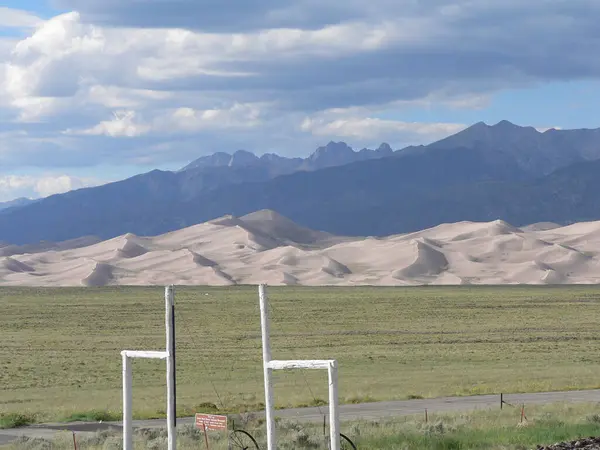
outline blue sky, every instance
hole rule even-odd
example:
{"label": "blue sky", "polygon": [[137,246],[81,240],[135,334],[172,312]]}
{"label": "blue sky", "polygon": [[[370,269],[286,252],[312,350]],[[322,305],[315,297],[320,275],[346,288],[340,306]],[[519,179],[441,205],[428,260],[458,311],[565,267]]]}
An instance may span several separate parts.
{"label": "blue sky", "polygon": [[66,11],[61,8],[57,8],[55,4],[47,1],[35,0],[2,0],[2,6],[13,9],[29,11],[42,18],[47,19]]}
{"label": "blue sky", "polygon": [[[484,107],[480,109],[455,109],[447,107],[415,108],[410,111],[410,120],[422,122],[441,122],[451,120],[469,124],[483,121],[489,124],[493,124],[505,119],[520,125],[530,125],[544,127],[559,127],[567,129],[578,128],[600,128],[600,112],[597,106],[600,102],[600,81],[576,81],[574,82],[558,82],[542,84],[535,87],[524,89],[509,89],[494,93]],[[394,119],[399,119],[399,115],[392,112],[385,116]]]}
{"label": "blue sky", "polygon": [[35,197],[119,179],[156,168],[173,170],[200,156],[217,151],[251,150],[258,154],[273,152],[289,156],[304,156],[330,140],[343,141],[357,149],[387,142],[395,148],[435,141],[481,120],[491,125],[505,119],[526,127],[597,128],[600,124],[597,106],[600,101],[600,30],[594,18],[600,17],[600,4],[595,0],[537,0],[531,3],[520,0],[369,0],[131,0],[4,0],[0,6],[0,202],[20,196]]}

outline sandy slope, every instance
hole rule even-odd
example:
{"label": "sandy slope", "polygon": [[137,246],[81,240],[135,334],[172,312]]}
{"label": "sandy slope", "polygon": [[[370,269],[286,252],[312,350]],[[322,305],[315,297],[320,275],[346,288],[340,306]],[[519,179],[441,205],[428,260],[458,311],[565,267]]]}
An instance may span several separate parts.
{"label": "sandy slope", "polygon": [[0,285],[56,286],[81,285],[85,286],[171,284],[199,284],[222,285],[267,283],[273,285],[297,284],[310,285],[397,285],[432,284],[537,284],[600,283],[600,222],[580,223],[564,227],[553,224],[538,224],[520,229],[501,221],[485,223],[464,222],[442,225],[418,232],[381,238],[356,238],[340,237],[304,228],[271,211],[261,211],[239,218],[225,217],[156,237],[140,237],[130,234],[79,248],[57,249],[0,257]]}

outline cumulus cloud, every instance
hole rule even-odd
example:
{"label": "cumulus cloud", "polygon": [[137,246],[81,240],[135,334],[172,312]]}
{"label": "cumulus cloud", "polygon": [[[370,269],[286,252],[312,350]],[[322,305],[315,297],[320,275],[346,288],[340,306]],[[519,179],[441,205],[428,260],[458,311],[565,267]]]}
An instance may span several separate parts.
{"label": "cumulus cloud", "polygon": [[18,197],[37,198],[65,192],[75,189],[102,184],[99,180],[91,178],[82,178],[65,175],[46,175],[37,177],[26,175],[0,175],[0,201],[7,201]]}
{"label": "cumulus cloud", "polygon": [[103,135],[113,137],[135,137],[150,134],[168,135],[184,133],[193,133],[208,129],[214,130],[221,129],[234,130],[240,128],[252,128],[261,125],[260,117],[261,113],[259,105],[243,104],[235,104],[231,107],[226,109],[215,109],[199,110],[188,107],[183,107],[163,112],[148,120],[141,119],[134,110],[127,110],[115,112],[113,119],[101,122],[91,128],[80,130],[65,130],[64,134],[79,135]]}
{"label": "cumulus cloud", "polygon": [[250,0],[59,0],[60,6],[74,10],[38,24],[26,39],[0,41],[0,132],[27,132],[0,141],[0,162],[6,166],[26,163],[74,165],[142,161],[149,163],[191,158],[210,151],[231,151],[237,148],[293,154],[309,152],[322,138],[347,139],[351,145],[380,141],[420,143],[433,140],[460,129],[464,124],[445,123],[431,124],[394,120],[405,105],[444,105],[450,108],[483,108],[498,90],[531,86],[548,81],[600,78],[600,62],[590,56],[600,52],[600,29],[594,19],[600,15],[600,4],[594,0],[572,0],[568,2],[505,0],[416,1]]}
{"label": "cumulus cloud", "polygon": [[147,133],[150,129],[150,126],[140,123],[136,123],[136,115],[135,111],[121,111],[117,113],[116,112],[113,120],[103,121],[91,128],[79,131],[66,130],[64,134],[98,135],[104,135],[112,137],[133,137],[140,136]]}

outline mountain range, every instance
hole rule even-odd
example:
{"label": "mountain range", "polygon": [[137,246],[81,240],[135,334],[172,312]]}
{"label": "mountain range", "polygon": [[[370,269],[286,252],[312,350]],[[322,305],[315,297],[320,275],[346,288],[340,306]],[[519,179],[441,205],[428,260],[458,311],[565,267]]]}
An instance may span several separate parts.
{"label": "mountain range", "polygon": [[325,168],[343,165],[354,162],[370,160],[390,156],[394,153],[389,144],[383,143],[375,150],[364,148],[359,151],[355,151],[345,143],[332,141],[325,146],[319,147],[307,158],[291,158],[283,157],[273,153],[267,153],[259,157],[253,153],[243,150],[239,150],[231,154],[223,152],[218,152],[211,155],[198,158],[179,171],[188,171],[198,169],[225,168],[253,168],[262,167],[271,177],[301,171],[313,171]]}
{"label": "mountain range", "polygon": [[551,129],[543,132],[503,121],[493,126],[480,122],[456,134],[428,145],[409,147],[394,151],[385,143],[376,150],[354,151],[344,142],[331,142],[306,158],[286,158],[271,153],[259,157],[242,149],[232,154],[218,153],[197,159],[177,172],[153,171],[114,183],[52,196],[27,205],[0,211],[0,240],[14,244],[24,244],[42,241],[61,241],[92,235],[104,240],[130,232],[139,235],[157,235],[229,214],[239,216],[263,209],[275,210],[302,225],[336,234],[380,236],[413,231],[449,222],[505,220],[517,226],[535,222],[548,221],[564,224],[600,218],[600,202],[595,195],[600,185],[600,129],[561,130]]}

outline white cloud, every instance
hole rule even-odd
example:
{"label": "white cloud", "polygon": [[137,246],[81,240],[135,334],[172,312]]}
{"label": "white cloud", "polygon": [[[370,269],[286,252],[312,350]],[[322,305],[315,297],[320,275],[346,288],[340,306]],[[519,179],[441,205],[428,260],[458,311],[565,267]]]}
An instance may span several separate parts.
{"label": "white cloud", "polygon": [[39,25],[43,22],[40,18],[26,11],[6,7],[0,6],[0,27],[15,28],[33,28]]}
{"label": "white cloud", "polygon": [[162,101],[167,100],[173,96],[168,92],[119,87],[120,86],[107,86],[95,84],[91,84],[86,94],[87,101],[94,104],[100,105],[107,108],[142,108],[147,106],[149,102],[156,101]]}
{"label": "white cloud", "polygon": [[[131,0],[63,0],[79,12],[65,13],[36,25],[27,39],[0,39],[0,131],[25,129],[28,135],[11,136],[0,142],[0,164],[14,166],[27,164],[68,166],[139,161],[158,164],[167,159],[186,159],[206,152],[242,148],[291,154],[309,151],[324,138],[346,139],[354,146],[385,141],[392,143],[425,143],[456,131],[465,125],[452,123],[411,123],[406,108],[480,109],[489,106],[494,93],[501,89],[530,86],[552,80],[600,78],[600,63],[588,56],[600,52],[600,29],[593,18],[600,8],[591,0],[525,2],[514,0],[458,0],[451,5],[440,0],[398,2],[390,0],[358,0],[245,1],[230,9],[232,2],[193,0],[138,2]],[[34,24],[22,16],[16,21],[13,9],[11,23]],[[199,9],[207,13],[201,17],[188,12]]]}
{"label": "white cloud", "polygon": [[76,179],[66,175],[54,177],[45,177],[38,179],[35,183],[35,190],[39,195],[43,197],[59,193],[63,193],[78,188],[85,186],[84,180]]}
{"label": "white cloud", "polygon": [[237,103],[228,108],[216,109],[196,110],[192,108],[186,107],[179,108],[173,111],[165,117],[160,117],[155,120],[155,128],[165,133],[169,130],[189,132],[196,132],[205,129],[225,129],[248,128],[256,127],[261,124],[261,105],[249,104],[237,104]]}
{"label": "white cloud", "polygon": [[67,130],[63,133],[68,134],[90,135],[94,136],[103,135],[113,137],[134,137],[143,135],[150,131],[150,126],[136,121],[136,112],[131,110],[127,111],[121,111],[115,112],[113,120],[103,121],[91,128],[79,131]]}
{"label": "white cloud", "polygon": [[306,118],[301,125],[301,129],[314,135],[330,138],[338,137],[350,139],[354,142],[371,142],[384,141],[399,145],[407,145],[428,142],[432,142],[465,129],[467,125],[451,123],[423,123],[407,122],[367,117],[345,117],[337,119],[322,118]]}
{"label": "white cloud", "polygon": [[204,130],[215,130],[245,128],[252,128],[261,124],[261,114],[260,105],[244,104],[235,104],[228,108],[199,110],[188,107],[183,107],[161,112],[150,120],[145,121],[133,110],[115,111],[113,120],[103,121],[90,128],[81,130],[67,129],[63,134],[76,135],[101,135],[113,137],[136,137],[148,134],[160,134],[165,135],[198,132]]}
{"label": "white cloud", "polygon": [[67,192],[75,189],[102,184],[102,181],[92,178],[83,178],[66,175],[45,175],[41,176],[17,175],[0,175],[0,201],[8,201],[20,197],[35,198],[44,197],[55,194]]}

